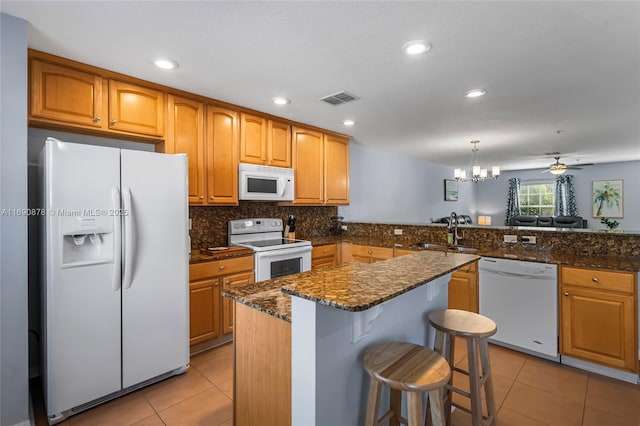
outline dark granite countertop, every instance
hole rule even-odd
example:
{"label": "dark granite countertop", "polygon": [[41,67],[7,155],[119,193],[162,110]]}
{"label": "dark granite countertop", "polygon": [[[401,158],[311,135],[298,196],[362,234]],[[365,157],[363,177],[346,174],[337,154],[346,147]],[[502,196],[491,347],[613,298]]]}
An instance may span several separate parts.
{"label": "dark granite countertop", "polygon": [[[455,254],[409,247],[414,242],[397,238],[389,239],[370,237],[352,237],[342,235],[338,236],[316,237],[311,239],[313,247],[341,242],[382,247],[410,249],[422,254],[414,256],[403,256],[372,264],[352,263],[332,268],[323,268],[224,291],[225,296],[287,321],[291,321],[291,294],[341,309],[353,311],[364,310],[426,283],[482,256],[488,257],[584,267],[610,269],[635,272],[640,271],[640,256],[598,256],[556,252],[542,247],[517,245],[496,247],[482,247],[472,254]],[[468,259],[454,267],[451,261]],[[206,260],[212,260],[209,255]]]}
{"label": "dark granite countertop", "polygon": [[291,305],[290,296],[293,295],[336,308],[354,312],[368,309],[436,279],[478,259],[476,255],[447,253],[431,251],[417,251],[415,255],[399,257],[372,264],[359,263],[355,262],[332,268],[322,268],[298,274],[281,277],[243,287],[223,290],[223,295],[237,301],[287,321],[291,321]]}
{"label": "dark granite countertop", "polygon": [[196,249],[192,249],[191,257],[189,263],[192,264],[219,260],[237,257],[252,255],[253,251],[250,249],[242,247],[226,247],[225,250],[212,251],[209,253],[205,254]]}

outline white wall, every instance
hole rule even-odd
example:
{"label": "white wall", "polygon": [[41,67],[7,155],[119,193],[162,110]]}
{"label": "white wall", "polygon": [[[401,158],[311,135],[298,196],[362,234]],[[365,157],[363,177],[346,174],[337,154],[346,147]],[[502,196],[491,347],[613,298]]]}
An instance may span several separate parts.
{"label": "white wall", "polygon": [[[28,404],[29,400],[27,358],[28,353],[27,298],[27,216],[13,216],[4,214],[0,218],[0,425],[28,424],[29,413]],[[0,14],[0,123],[0,210],[27,208],[27,22],[4,14]]]}
{"label": "white wall", "polygon": [[475,223],[475,197],[474,184],[469,182],[459,184],[459,201],[444,201],[444,179],[453,179],[453,172],[451,168],[426,161],[357,144],[350,143],[350,205],[337,208],[340,215],[347,221],[357,221],[383,223],[395,223],[418,224],[429,223],[431,218],[447,217],[453,211],[471,216]]}
{"label": "white wall", "polygon": [[[581,170],[570,170],[574,177],[576,199],[579,215],[588,220],[588,228],[593,229],[605,229],[606,227],[600,223],[600,219],[593,217],[591,199],[593,180],[623,179],[623,190],[624,194],[623,207],[624,218],[617,219],[620,223],[619,229],[629,231],[640,231],[640,160],[627,162],[598,164],[591,166],[586,166]],[[542,173],[538,170],[504,171],[499,180],[483,182],[477,186],[477,208],[478,214],[492,215],[492,225],[503,225],[505,212],[508,183],[508,179],[512,177],[518,177],[525,181],[540,181],[546,179],[552,183],[555,179],[548,173]]]}

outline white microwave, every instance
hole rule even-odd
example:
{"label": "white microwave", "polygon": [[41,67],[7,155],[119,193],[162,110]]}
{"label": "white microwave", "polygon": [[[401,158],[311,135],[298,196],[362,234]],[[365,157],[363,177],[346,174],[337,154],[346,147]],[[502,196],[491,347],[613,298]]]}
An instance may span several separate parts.
{"label": "white microwave", "polygon": [[290,168],[286,168],[240,163],[238,168],[239,172],[239,200],[266,201],[293,201],[294,197],[294,171]]}

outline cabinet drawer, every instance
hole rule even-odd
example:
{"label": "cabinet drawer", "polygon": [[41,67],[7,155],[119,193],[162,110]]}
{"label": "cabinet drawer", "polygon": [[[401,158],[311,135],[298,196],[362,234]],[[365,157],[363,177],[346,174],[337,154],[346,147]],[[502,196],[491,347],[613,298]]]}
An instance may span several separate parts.
{"label": "cabinet drawer", "polygon": [[598,269],[579,268],[563,266],[561,268],[561,284],[592,288],[596,289],[616,291],[632,294],[635,292],[635,277],[633,273],[627,272]]}
{"label": "cabinet drawer", "polygon": [[313,247],[312,252],[312,258],[317,258],[331,256],[335,256],[337,252],[336,244],[328,244],[330,245],[325,245]]}
{"label": "cabinet drawer", "polygon": [[458,269],[457,271],[468,273],[476,273],[477,271],[478,265],[478,261],[476,261],[472,263],[464,266]]}
{"label": "cabinet drawer", "polygon": [[215,276],[225,275],[242,271],[253,270],[253,255],[235,258],[194,264],[190,265],[190,274],[189,279],[192,281]]}
{"label": "cabinet drawer", "polygon": [[372,246],[356,245],[354,244],[352,247],[352,255],[357,256],[371,257],[381,259],[388,259],[393,257],[393,249],[391,248],[376,247]]}

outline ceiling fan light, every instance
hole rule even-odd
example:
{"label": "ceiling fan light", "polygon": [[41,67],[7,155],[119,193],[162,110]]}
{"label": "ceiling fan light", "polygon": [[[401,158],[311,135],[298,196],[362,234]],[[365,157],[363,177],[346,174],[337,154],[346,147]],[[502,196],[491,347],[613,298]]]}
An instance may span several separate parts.
{"label": "ceiling fan light", "polygon": [[500,175],[500,167],[498,166],[493,166],[492,168],[492,172],[491,174],[493,178],[498,178]]}
{"label": "ceiling fan light", "polygon": [[552,168],[548,171],[554,175],[560,175],[565,173],[567,169],[565,168]]}
{"label": "ceiling fan light", "polygon": [[480,176],[482,179],[486,179],[488,177],[488,173],[487,169],[481,169],[480,172]]}

